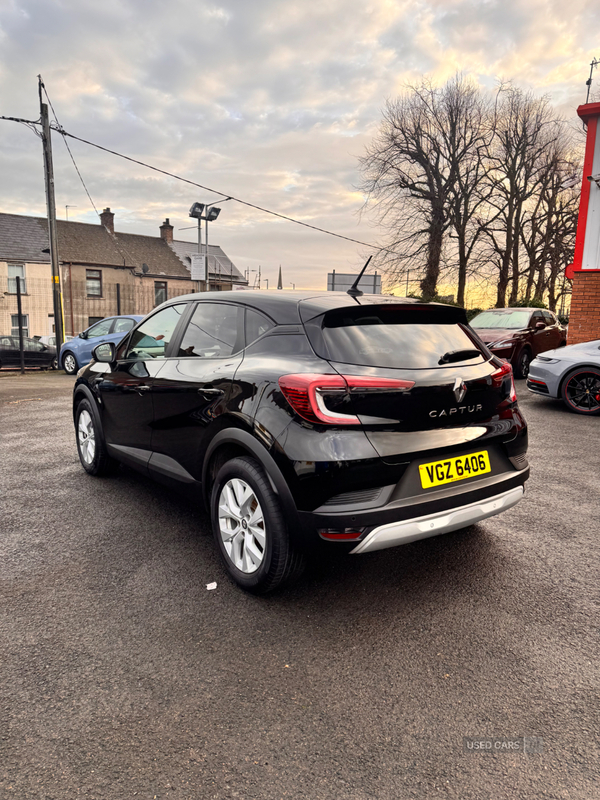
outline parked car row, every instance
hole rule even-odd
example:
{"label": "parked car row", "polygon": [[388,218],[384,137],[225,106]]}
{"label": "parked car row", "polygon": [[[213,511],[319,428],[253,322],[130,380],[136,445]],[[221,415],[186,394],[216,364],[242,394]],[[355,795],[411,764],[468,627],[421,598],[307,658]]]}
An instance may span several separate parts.
{"label": "parked car row", "polygon": [[[23,337],[24,366],[28,368],[54,369],[58,367],[56,348],[28,337]],[[0,368],[19,368],[21,363],[20,346],[19,337],[2,335],[0,339]]]}

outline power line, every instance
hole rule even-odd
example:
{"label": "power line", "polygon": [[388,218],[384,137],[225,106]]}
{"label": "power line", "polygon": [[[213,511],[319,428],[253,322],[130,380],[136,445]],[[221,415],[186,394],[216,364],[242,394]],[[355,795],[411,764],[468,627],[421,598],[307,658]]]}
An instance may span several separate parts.
{"label": "power line", "polygon": [[[183,177],[152,165],[77,136],[66,131],[56,120],[56,126],[51,126],[53,130],[61,134],[63,138],[68,137],[76,140],[98,149],[166,176],[231,200],[245,206],[304,227],[347,241],[383,252],[395,254],[394,250],[339,234],[257,205]],[[16,121],[31,122],[23,120],[18,120],[11,117],[0,117],[2,119],[10,119]],[[55,118],[57,116],[52,108]]]}
{"label": "power line", "polygon": [[[62,136],[65,145],[85,191],[96,214],[101,218],[97,208],[89,192],[66,139],[43,80],[40,74],[39,78],[40,84],[43,89],[55,119],[58,131]],[[111,237],[116,248],[123,260],[124,267],[126,267],[127,258],[131,264],[130,269],[135,269],[135,260],[124,244],[120,242],[117,236],[113,233]]]}
{"label": "power line", "polygon": [[273,211],[198,183],[191,180],[120,153],[69,133],[62,128],[56,129],[59,133],[126,160],[180,181],[213,193],[259,211],[337,238],[382,251],[387,249],[368,243],[321,228],[283,214]]}

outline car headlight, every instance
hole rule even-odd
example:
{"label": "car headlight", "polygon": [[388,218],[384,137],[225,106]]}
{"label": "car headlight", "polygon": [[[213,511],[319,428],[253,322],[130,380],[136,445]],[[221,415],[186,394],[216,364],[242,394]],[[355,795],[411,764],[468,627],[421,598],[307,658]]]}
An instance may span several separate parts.
{"label": "car headlight", "polygon": [[544,357],[539,355],[536,358],[537,361],[541,361],[547,363],[554,364],[559,363],[560,359]]}
{"label": "car headlight", "polygon": [[513,346],[515,342],[513,339],[492,343],[489,345],[490,349],[497,349],[509,347]]}

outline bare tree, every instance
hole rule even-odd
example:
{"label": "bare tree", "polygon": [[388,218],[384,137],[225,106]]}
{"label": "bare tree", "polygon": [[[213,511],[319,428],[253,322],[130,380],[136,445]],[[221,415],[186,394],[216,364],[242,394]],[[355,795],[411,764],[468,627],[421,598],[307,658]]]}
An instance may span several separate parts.
{"label": "bare tree", "polygon": [[496,307],[517,303],[521,295],[539,300],[548,292],[553,305],[557,301],[556,284],[572,248],[576,219],[576,193],[566,186],[574,186],[578,165],[566,124],[555,116],[547,97],[538,98],[508,84],[500,85],[494,100],[458,74],[439,89],[426,81],[411,87],[395,101],[387,101],[380,130],[360,161],[363,177],[361,188],[379,215],[379,221],[387,230],[387,240],[378,255],[378,264],[390,285],[397,284],[409,268],[418,272],[422,296],[428,300],[435,295],[443,268],[457,282],[457,302],[463,306],[468,277],[496,282]]}
{"label": "bare tree", "polygon": [[522,245],[527,262],[522,274],[526,278],[524,300],[542,301],[545,293],[549,291],[549,304],[553,311],[556,304],[556,282],[560,273],[573,256],[576,229],[579,194],[575,189],[582,166],[573,147],[567,128],[563,126],[556,139],[545,150],[540,158],[541,164],[537,177],[537,185],[528,206],[524,211],[520,233]]}
{"label": "bare tree", "polygon": [[[361,188],[378,210],[380,223],[388,229],[389,235],[382,266],[389,276],[399,277],[408,266],[419,269],[422,273],[421,290],[425,298],[432,298],[437,291],[444,235],[450,224],[449,198],[456,179],[457,160],[449,150],[448,128],[453,127],[455,134],[459,131],[456,118],[448,119],[449,103],[444,102],[444,92],[425,81],[416,87],[409,87],[406,93],[396,100],[387,102],[379,132],[360,161],[363,177]],[[456,78],[455,87],[463,80]]]}
{"label": "bare tree", "polygon": [[552,147],[560,135],[560,124],[553,119],[548,98],[538,98],[512,86],[501,86],[498,92],[495,115],[494,140],[490,153],[490,169],[488,176],[493,188],[489,195],[489,202],[495,211],[485,229],[491,248],[491,260],[497,265],[498,277],[496,307],[505,307],[509,284],[511,289],[509,304],[514,304],[518,300],[521,233],[526,206],[535,193],[544,163],[544,155],[547,149]]}

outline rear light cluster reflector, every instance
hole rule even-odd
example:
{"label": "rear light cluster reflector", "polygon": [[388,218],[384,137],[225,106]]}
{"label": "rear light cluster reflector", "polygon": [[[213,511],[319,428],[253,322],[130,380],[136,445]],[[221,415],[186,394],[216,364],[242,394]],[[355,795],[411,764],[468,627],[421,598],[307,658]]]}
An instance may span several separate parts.
{"label": "rear light cluster reflector", "polygon": [[494,383],[497,387],[501,387],[502,383],[510,376],[510,388],[508,398],[511,403],[517,402],[516,388],[515,388],[513,371],[510,363],[506,362],[498,369],[491,376]]}
{"label": "rear light cluster reflector", "polygon": [[531,384],[535,386],[537,388],[542,391],[548,392],[548,388],[546,383],[540,380],[539,380],[528,378],[527,383],[528,387]]}
{"label": "rear light cluster reflector", "polygon": [[361,420],[355,415],[331,411],[325,404],[325,397],[355,393],[367,393],[408,392],[414,385],[414,381],[334,374],[289,374],[279,378],[279,385],[283,394],[292,407],[303,419],[315,423],[334,425],[359,425]]}
{"label": "rear light cluster reflector", "polygon": [[366,528],[363,527],[361,528],[344,528],[340,529],[336,528],[330,528],[318,529],[318,532],[321,538],[332,541],[348,541],[355,540],[361,537]]}

